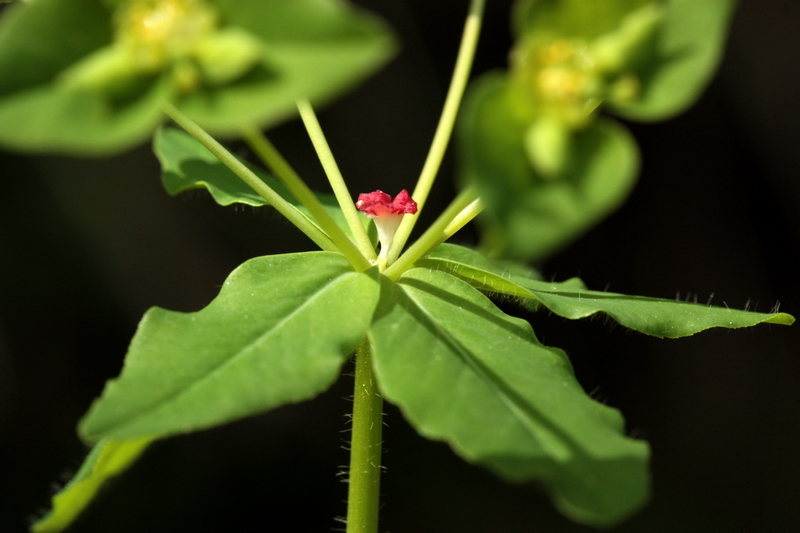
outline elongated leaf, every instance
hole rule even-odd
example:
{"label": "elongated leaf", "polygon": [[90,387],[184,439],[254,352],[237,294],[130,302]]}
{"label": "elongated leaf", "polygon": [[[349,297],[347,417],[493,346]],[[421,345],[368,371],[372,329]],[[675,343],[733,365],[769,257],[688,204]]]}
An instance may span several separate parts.
{"label": "elongated leaf", "polygon": [[542,304],[554,313],[569,319],[583,318],[603,312],[622,325],[640,332],[658,337],[675,338],[691,335],[713,327],[734,328],[748,327],[763,323],[791,325],[795,318],[785,313],[758,313],[666,299],[651,298],[588,290],[582,282],[575,278],[562,283],[547,282],[504,271],[476,252],[463,247],[445,244],[435,250],[425,258],[417,262],[418,266],[435,268],[452,273],[479,289],[509,295]]}
{"label": "elongated leaf", "polygon": [[[163,185],[169,194],[173,196],[185,191],[197,189],[206,189],[218,204],[225,206],[238,203],[254,206],[262,206],[267,204],[266,200],[250,188],[235,174],[223,164],[205,147],[184,131],[170,127],[163,127],[156,131],[153,142],[153,149],[161,164]],[[253,165],[248,165],[262,180],[285,199],[292,203],[311,220],[311,216],[306,208],[299,204],[282,182],[262,169]],[[350,229],[334,194],[318,194],[317,197],[341,228],[350,236]],[[361,222],[368,227],[377,244],[377,233],[370,219],[364,217]]]}
{"label": "elongated leaf", "polygon": [[148,438],[141,438],[136,440],[120,441],[105,439],[97,443],[86,458],[80,469],[70,482],[53,497],[51,511],[32,525],[30,530],[34,533],[57,533],[69,526],[74,520],[91,502],[106,481],[124,471],[140,456],[154,439]]}
{"label": "elongated leaf", "polygon": [[505,315],[475,289],[449,274],[427,269],[411,269],[396,283],[384,282],[381,299],[369,336],[374,348],[374,364],[382,394],[402,409],[404,414],[425,437],[447,441],[457,453],[469,461],[484,465],[512,481],[542,480],[548,485],[557,506],[573,519],[596,525],[610,525],[636,510],[648,497],[648,444],[624,437],[624,422],[619,412],[591,400],[578,385],[566,355],[560,350],[540,345],[527,322]]}
{"label": "elongated leaf", "polygon": [[489,73],[476,82],[465,105],[459,130],[461,177],[462,183],[476,185],[487,207],[484,220],[487,245],[497,252],[515,259],[541,260],[567,244],[619,206],[627,197],[633,186],[638,167],[638,148],[625,127],[609,119],[600,119],[584,130],[574,134],[571,140],[569,163],[560,177],[546,178],[536,171],[529,159],[524,146],[526,134],[530,124],[510,90],[509,82],[500,73]]}
{"label": "elongated leaf", "polygon": [[[487,293],[495,293],[527,300],[532,298],[530,291],[517,282],[521,279],[539,279],[539,277],[521,274],[519,269],[502,266],[472,249],[466,247],[448,243],[444,243],[415,263],[416,266],[435,269],[450,273],[466,281],[475,288]],[[569,288],[581,290],[587,289],[582,281],[575,277],[563,283],[551,284],[562,288]]]}
{"label": "elongated leaf", "polygon": [[355,273],[341,254],[323,252],[258,257],[241,265],[227,279],[219,295],[203,310],[193,313],[180,313],[154,308],[146,313],[133,339],[120,377],[109,382],[101,398],[97,400],[80,424],[80,433],[88,442],[103,438],[128,439],[144,436],[161,437],[206,428],[267,410],[283,404],[309,399],[326,389],[337,377],[341,366],[365,335],[377,301],[379,290],[375,272]]}

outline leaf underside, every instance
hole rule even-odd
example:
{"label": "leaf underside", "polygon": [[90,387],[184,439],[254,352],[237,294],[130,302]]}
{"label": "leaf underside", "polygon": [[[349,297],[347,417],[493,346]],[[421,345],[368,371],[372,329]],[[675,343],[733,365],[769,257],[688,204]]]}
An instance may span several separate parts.
{"label": "leaf underside", "polygon": [[[198,141],[185,132],[174,127],[162,127],[157,130],[153,140],[153,150],[161,165],[161,177],[164,188],[172,196],[191,190],[205,189],[219,205],[243,204],[257,207],[267,205],[267,201],[247,185]],[[265,183],[287,201],[293,204],[313,223],[313,218],[308,210],[298,202],[283,183],[262,169],[244,162],[248,167]],[[331,216],[347,235],[351,237],[351,231],[335,195],[317,193],[317,197]],[[371,220],[362,216],[361,221],[367,228],[373,242],[377,243],[377,233]]]}

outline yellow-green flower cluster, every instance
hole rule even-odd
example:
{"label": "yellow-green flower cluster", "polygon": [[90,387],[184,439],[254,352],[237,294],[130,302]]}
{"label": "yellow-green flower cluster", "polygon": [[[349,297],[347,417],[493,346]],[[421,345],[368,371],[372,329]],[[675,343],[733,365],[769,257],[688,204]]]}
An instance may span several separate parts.
{"label": "yellow-green flower cluster", "polygon": [[221,27],[217,10],[205,0],[133,0],[120,5],[114,14],[114,40],[110,45],[97,51],[74,66],[63,75],[64,82],[74,87],[112,93],[130,86],[131,78],[155,76],[165,72],[169,74],[175,90],[179,93],[191,92],[202,85],[221,85],[237,80],[259,61],[260,52],[258,40],[241,30]]}
{"label": "yellow-green flower cluster", "polygon": [[571,134],[585,127],[592,121],[596,110],[604,103],[623,105],[637,97],[641,89],[640,81],[632,69],[638,54],[657,29],[663,16],[663,8],[656,4],[648,4],[628,14],[615,29],[590,40],[584,38],[559,35],[548,38],[534,34],[523,37],[511,54],[511,78],[522,106],[532,118],[525,144],[531,162],[543,178],[556,177],[567,162]]}

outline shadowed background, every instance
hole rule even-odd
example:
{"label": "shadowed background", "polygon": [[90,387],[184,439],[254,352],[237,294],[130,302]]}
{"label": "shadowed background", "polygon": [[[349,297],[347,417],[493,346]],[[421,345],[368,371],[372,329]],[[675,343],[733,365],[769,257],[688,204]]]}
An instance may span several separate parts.
{"label": "shadowed background", "polygon": [[[30,517],[47,506],[53,483],[59,484],[79,466],[85,452],[73,427],[108,379],[117,375],[129,340],[142,313],[153,304],[182,312],[197,310],[212,300],[229,271],[253,255],[308,250],[312,244],[270,210],[221,208],[202,192],[170,199],[160,187],[156,160],[146,146],[114,159],[90,160],[0,153],[4,203],[0,212],[0,525],[0,531],[23,531]],[[541,268],[547,277],[581,276],[592,288],[659,297],[678,297],[767,312],[780,300],[781,310],[800,315],[800,287],[796,280],[800,259],[800,74],[795,61],[800,48],[800,6],[793,0],[742,0],[721,71],[696,107],[674,120],[650,125],[631,125],[643,151],[643,172],[628,204]],[[654,497],[649,506],[613,531],[630,533],[683,532],[797,532],[800,528],[797,485],[800,478],[800,372],[798,327],[763,326],[741,331],[709,331],[684,340],[657,340],[597,320],[574,322],[539,314],[530,318],[541,341],[567,349],[585,390],[624,413],[631,433],[652,443]],[[74,532],[329,531],[341,526],[332,518],[345,512],[346,485],[340,483],[352,378],[344,375],[332,390],[316,399],[223,427],[158,443],[96,503]],[[364,0],[356,2],[385,16],[401,35],[404,51],[386,69],[319,115],[353,194],[380,188],[391,193],[413,186],[434,130],[457,48],[466,3],[449,0]],[[446,446],[419,438],[392,406],[386,408],[382,532],[589,532],[559,516],[536,485],[511,486],[457,458]],[[504,65],[509,45],[507,0],[490,1],[474,74]],[[295,121],[269,133],[298,171],[321,190],[327,185],[302,127]],[[454,165],[451,152],[425,214],[431,218],[452,198]],[[474,233],[466,232],[455,241],[469,243]]]}

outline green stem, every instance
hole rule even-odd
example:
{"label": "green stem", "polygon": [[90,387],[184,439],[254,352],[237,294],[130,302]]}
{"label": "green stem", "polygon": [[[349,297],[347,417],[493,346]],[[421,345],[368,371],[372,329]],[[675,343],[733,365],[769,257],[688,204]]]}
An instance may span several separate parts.
{"label": "green stem", "polygon": [[351,452],[349,479],[347,521],[346,533],[377,533],[380,489],[382,433],[382,398],[378,392],[371,359],[371,347],[368,339],[364,339],[356,354],[356,368],[354,394],[354,408],[352,421]]}
{"label": "green stem", "polygon": [[302,205],[309,211],[321,228],[337,246],[339,251],[345,256],[357,271],[363,271],[373,266],[369,262],[334,220],[318,199],[287,161],[283,157],[277,149],[261,131],[255,128],[250,128],[243,131],[244,137],[248,144],[260,158],[287,187]]}
{"label": "green stem", "polygon": [[362,222],[363,217],[357,210],[353,199],[340,171],[311,104],[306,100],[299,100],[297,104],[300,115],[326,174],[353,236],[356,244],[362,254],[370,260],[376,260],[375,248],[372,243]]}
{"label": "green stem", "polygon": [[445,241],[481,212],[484,207],[475,192],[473,187],[469,187],[458,195],[446,209],[409,249],[385,270],[382,274],[395,281],[406,271],[411,268],[418,259]]}
{"label": "green stem", "polygon": [[[412,196],[417,203],[421,213],[434,182],[450,139],[460,105],[468,80],[478,40],[484,8],[485,0],[471,0],[453,75],[440,119],[427,157]],[[388,253],[388,265],[396,260],[407,241],[419,217],[406,217],[396,232],[392,245]]]}
{"label": "green stem", "polygon": [[173,105],[169,103],[164,106],[165,113],[175,122],[202,144],[224,164],[274,208],[305,234],[322,249],[328,251],[338,251],[337,245],[318,227],[293,205],[284,199],[263,181],[197,124],[185,115]]}

